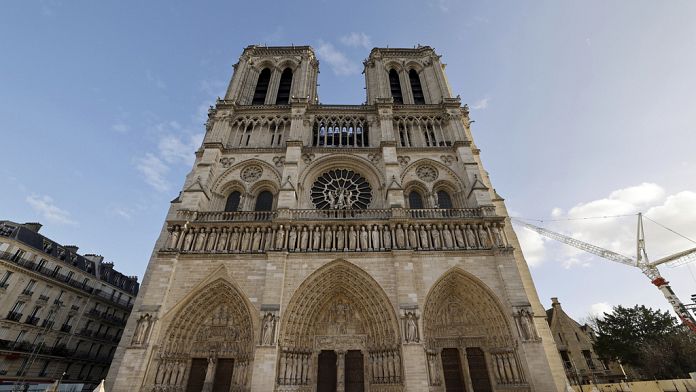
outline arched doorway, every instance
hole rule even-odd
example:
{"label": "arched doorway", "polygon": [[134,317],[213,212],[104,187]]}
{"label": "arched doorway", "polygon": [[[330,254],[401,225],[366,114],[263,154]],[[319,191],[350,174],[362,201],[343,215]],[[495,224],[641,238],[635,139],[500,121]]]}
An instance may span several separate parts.
{"label": "arched doorway", "polygon": [[330,263],[316,271],[306,279],[294,293],[283,315],[279,339],[280,353],[277,375],[277,390],[315,391],[319,392],[330,391],[361,392],[371,390],[402,391],[402,370],[399,332],[396,315],[388,298],[376,281],[367,273],[349,262],[339,260]]}
{"label": "arched doorway", "polygon": [[161,340],[154,378],[155,390],[175,390],[184,392],[219,391],[248,391],[254,344],[253,324],[250,311],[242,294],[228,282],[221,278],[204,287],[173,315],[172,320]]}
{"label": "arched doorway", "polygon": [[526,385],[524,373],[520,365],[510,324],[494,294],[477,279],[459,269],[453,269],[434,284],[426,299],[423,316],[429,379],[430,385],[445,392],[457,391],[486,392],[495,390],[495,385]]}

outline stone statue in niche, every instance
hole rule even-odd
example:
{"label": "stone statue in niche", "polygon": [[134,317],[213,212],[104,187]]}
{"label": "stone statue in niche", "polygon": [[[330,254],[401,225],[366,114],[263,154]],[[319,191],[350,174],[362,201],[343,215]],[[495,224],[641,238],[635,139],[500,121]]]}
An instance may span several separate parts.
{"label": "stone statue in niche", "polygon": [[411,249],[415,249],[419,248],[418,239],[418,235],[415,229],[414,229],[413,225],[409,225],[408,230],[408,240],[409,242],[408,247]]}
{"label": "stone statue in niche", "polygon": [[211,351],[208,360],[208,364],[207,368],[203,387],[202,392],[212,392],[213,384],[215,373],[217,359],[214,351]]}
{"label": "stone statue in niche", "polygon": [[216,250],[221,252],[226,250],[228,235],[228,230],[225,226],[221,231],[220,237],[219,237]]}
{"label": "stone statue in niche", "polygon": [[235,252],[239,250],[238,244],[239,242],[240,233],[238,227],[234,227],[230,236],[230,242],[229,247],[231,251]]}
{"label": "stone statue in niche", "polygon": [[456,225],[454,229],[454,234],[456,242],[458,248],[465,249],[466,247],[465,239],[460,226]]}
{"label": "stone statue in niche", "polygon": [[476,238],[476,236],[472,229],[470,225],[467,224],[465,229],[466,233],[466,237],[467,243],[469,249],[476,249],[479,247]]}
{"label": "stone statue in niche", "polygon": [[255,252],[260,250],[261,241],[262,235],[261,228],[257,227],[253,235],[251,250]]}
{"label": "stone statue in niche", "polygon": [[428,365],[428,371],[430,378],[431,385],[436,385],[436,386],[441,384],[439,371],[438,366],[438,354],[433,351],[428,351],[427,355]]}
{"label": "stone statue in niche", "polygon": [[249,228],[244,228],[241,238],[241,243],[240,247],[242,252],[247,252],[249,249],[251,237],[249,230]]}
{"label": "stone statue in niche", "polygon": [[366,251],[369,247],[369,241],[368,234],[366,230],[365,226],[361,226],[360,231],[360,250]]}
{"label": "stone statue in niche", "polygon": [[324,231],[324,239],[323,248],[326,250],[336,249],[333,246],[333,227],[326,227],[322,226],[322,230]]}
{"label": "stone statue in niche", "polygon": [[482,225],[478,225],[478,232],[480,243],[482,248],[487,249],[491,248],[491,246],[488,233],[484,226]]}
{"label": "stone statue in niche", "polygon": [[357,246],[357,234],[355,231],[353,226],[350,226],[350,228],[348,232],[348,241],[349,249],[352,250],[356,250]]}
{"label": "stone statue in niche", "polygon": [[520,334],[521,338],[525,341],[531,340],[535,340],[539,339],[533,320],[533,314],[526,308],[521,308],[515,316]]}
{"label": "stone statue in niche", "polygon": [[182,251],[189,251],[191,248],[193,240],[194,234],[194,230],[193,228],[189,228],[186,233],[183,246]]}
{"label": "stone statue in niche", "polygon": [[419,341],[418,325],[417,316],[415,312],[406,312],[404,316],[404,331],[405,341],[408,343],[414,343]]}
{"label": "stone statue in niche", "polygon": [[273,232],[271,227],[267,227],[266,230],[264,238],[264,250],[269,251],[273,249]]}
{"label": "stone statue in niche", "polygon": [[398,249],[402,249],[406,248],[406,239],[405,235],[404,230],[401,224],[399,223],[396,228],[395,232],[396,242],[396,246]]}
{"label": "stone statue in niche", "polygon": [[317,251],[320,249],[321,241],[321,234],[320,229],[318,226],[314,228],[314,231],[312,237],[312,250]]}
{"label": "stone statue in niche", "polygon": [[339,300],[334,307],[334,322],[336,325],[338,334],[347,334],[346,326],[351,320],[351,310],[349,304],[341,300]]}
{"label": "stone statue in niche", "polygon": [[275,315],[269,312],[264,315],[262,321],[261,341],[261,345],[271,346],[275,344],[274,340],[276,324],[277,319]]}
{"label": "stone statue in niche", "polygon": [[444,247],[446,249],[450,249],[454,248],[454,243],[452,235],[449,228],[447,224],[445,224],[442,231],[442,235]]}
{"label": "stone statue in niche", "polygon": [[131,345],[138,346],[146,344],[151,330],[154,323],[153,317],[148,312],[138,318],[135,330],[132,338]]}
{"label": "stone statue in niche", "polygon": [[380,249],[381,248],[380,239],[380,234],[378,230],[377,225],[373,225],[371,235],[371,243],[372,247],[375,251]]}
{"label": "stone statue in niche", "polygon": [[426,226],[422,225],[420,225],[419,235],[420,239],[420,246],[419,248],[425,249],[429,249],[429,242],[428,233],[426,229]]}
{"label": "stone statue in niche", "polygon": [[383,248],[387,250],[391,249],[392,247],[392,239],[390,227],[388,225],[384,225],[383,228],[382,234],[383,240]]}
{"label": "stone statue in niche", "polygon": [[211,228],[210,232],[208,236],[207,242],[205,246],[205,250],[208,251],[212,251],[214,248],[217,237],[217,228]]}
{"label": "stone statue in niche", "polygon": [[[180,233],[179,228],[179,226],[173,226],[169,228],[170,234],[170,241],[168,245],[168,249],[176,249],[178,242]],[[50,253],[51,243],[49,242],[45,242],[44,245],[44,252],[46,253]],[[49,249],[48,251],[45,249]]]}
{"label": "stone statue in niche", "polygon": [[289,251],[295,251],[297,236],[296,226],[292,226],[290,229],[288,236],[288,243],[287,247]]}
{"label": "stone statue in niche", "polygon": [[309,235],[309,233],[306,226],[303,226],[300,235],[300,245],[299,247],[301,251],[307,251],[308,247]]}
{"label": "stone statue in niche", "polygon": [[435,225],[433,225],[431,229],[432,243],[433,250],[434,249],[440,249],[441,247],[441,239],[439,227]]}
{"label": "stone statue in niche", "polygon": [[198,233],[193,250],[198,251],[199,251],[203,250],[206,239],[206,233],[205,228],[201,227],[200,229],[199,227]]}
{"label": "stone statue in niche", "polygon": [[275,244],[275,248],[276,250],[280,250],[284,248],[285,232],[283,225],[279,225],[279,226],[276,233]]}
{"label": "stone statue in niche", "polygon": [[501,247],[505,247],[505,243],[502,234],[501,230],[498,226],[494,224],[491,228],[496,246]]}
{"label": "stone statue in niche", "polygon": [[345,233],[343,227],[344,226],[339,226],[336,235],[336,249],[339,250],[345,250]]}

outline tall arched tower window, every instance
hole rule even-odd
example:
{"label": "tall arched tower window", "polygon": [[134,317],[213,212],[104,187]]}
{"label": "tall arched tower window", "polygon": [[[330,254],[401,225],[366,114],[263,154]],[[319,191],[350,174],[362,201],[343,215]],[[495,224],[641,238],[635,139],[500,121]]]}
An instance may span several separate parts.
{"label": "tall arched tower window", "polygon": [[425,104],[425,101],[423,91],[418,73],[414,68],[409,71],[409,76],[410,84],[415,104]]}
{"label": "tall arched tower window", "polygon": [[254,94],[252,102],[252,105],[262,105],[264,104],[271,76],[271,72],[269,68],[264,68],[259,75]]}
{"label": "tall arched tower window", "polygon": [[449,209],[453,208],[453,206],[451,198],[448,192],[444,190],[439,190],[438,192],[437,190],[438,207],[444,209]]}
{"label": "tall arched tower window", "polygon": [[281,75],[276,101],[276,105],[285,105],[289,103],[290,91],[292,82],[293,74],[292,70],[290,68],[286,68]]}
{"label": "tall arched tower window", "polygon": [[263,191],[258,194],[256,199],[254,211],[271,211],[273,203],[273,194],[269,191]]}
{"label": "tall arched tower window", "polygon": [[234,191],[228,196],[225,207],[225,211],[227,212],[231,212],[238,211],[240,202],[241,194],[239,191]]}
{"label": "tall arched tower window", "polygon": [[424,208],[423,201],[422,197],[420,193],[416,191],[411,191],[408,196],[409,204],[409,208],[414,209],[420,209]]}
{"label": "tall arched tower window", "polygon": [[391,94],[394,100],[394,103],[403,104],[403,99],[401,87],[398,72],[394,69],[389,70],[389,78]]}

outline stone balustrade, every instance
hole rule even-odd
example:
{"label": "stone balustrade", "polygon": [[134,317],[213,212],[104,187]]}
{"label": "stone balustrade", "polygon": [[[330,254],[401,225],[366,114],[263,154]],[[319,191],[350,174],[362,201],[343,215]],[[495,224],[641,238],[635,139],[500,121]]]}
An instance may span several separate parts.
{"label": "stone balustrade", "polygon": [[[306,252],[325,252],[415,250],[419,251],[440,250],[482,250],[498,248],[507,248],[509,244],[505,235],[503,217],[493,217],[492,210],[480,209],[441,209],[419,210],[397,209],[369,210],[289,210],[274,212],[195,212],[185,211],[180,214],[186,221],[170,221],[168,241],[161,250],[185,253],[261,253],[271,251]],[[362,222],[350,223],[354,219]],[[285,216],[292,217],[286,221]]]}

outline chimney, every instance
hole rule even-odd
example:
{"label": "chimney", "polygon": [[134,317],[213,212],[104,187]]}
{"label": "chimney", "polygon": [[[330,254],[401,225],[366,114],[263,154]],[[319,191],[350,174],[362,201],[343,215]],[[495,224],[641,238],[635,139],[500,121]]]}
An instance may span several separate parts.
{"label": "chimney", "polygon": [[75,245],[64,245],[64,248],[71,252],[72,253],[77,253],[79,247]]}
{"label": "chimney", "polygon": [[104,257],[100,255],[92,254],[87,254],[83,256],[87,259],[97,264],[101,263],[103,261]]}
{"label": "chimney", "polygon": [[557,297],[553,297],[551,298],[552,302],[552,306],[555,307],[559,307],[559,309],[561,305]]}
{"label": "chimney", "polygon": [[23,226],[28,229],[36,233],[40,233],[39,232],[42,227],[42,224],[41,224],[37,222],[25,222]]}

